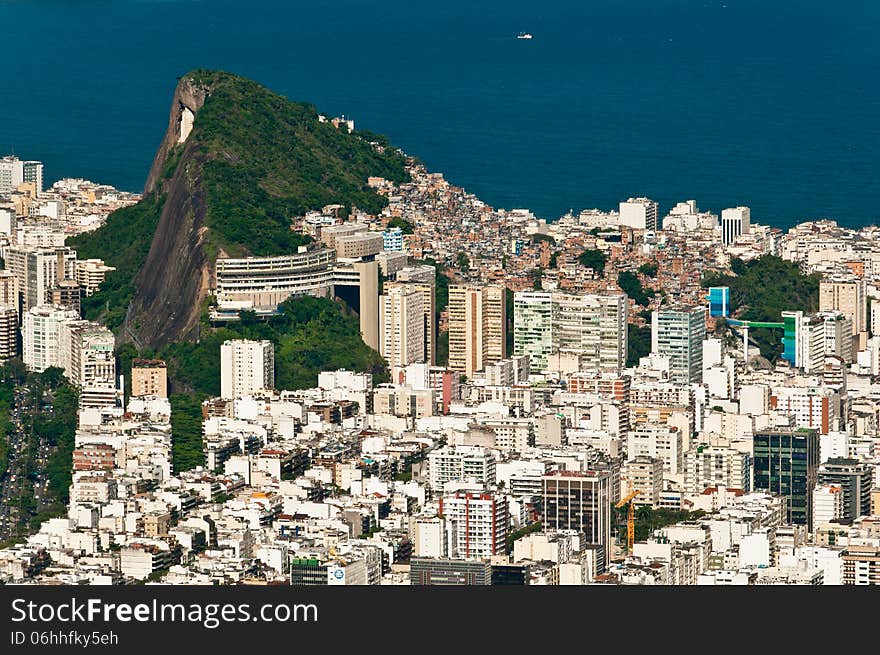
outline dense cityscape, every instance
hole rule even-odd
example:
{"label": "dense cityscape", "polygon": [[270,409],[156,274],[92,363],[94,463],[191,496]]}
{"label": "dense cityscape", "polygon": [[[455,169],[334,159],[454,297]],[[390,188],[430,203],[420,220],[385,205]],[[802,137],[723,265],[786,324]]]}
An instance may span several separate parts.
{"label": "dense cityscape", "polygon": [[[370,174],[365,183],[381,200],[375,212],[334,202],[286,217],[298,240],[283,252],[236,250],[225,242],[213,251],[194,325],[183,344],[145,343],[129,299],[114,313],[112,294],[131,287],[114,282],[116,251],[82,240],[150,200],[90,181],[69,178],[44,186],[42,162],[0,158],[0,432],[0,581],[22,584],[550,585],[865,585],[880,583],[880,252],[878,228],[844,229],[831,220],[804,222],[782,231],[754,220],[747,205],[710,211],[689,199],[665,209],[647,197],[630,197],[614,208],[588,209],[547,221],[524,209],[495,209],[409,156],[401,180]],[[314,122],[389,156],[393,146],[357,132],[352,119],[317,116]],[[199,124],[198,109],[181,102],[171,141],[182,149]],[[286,332],[322,313],[316,334]]]}

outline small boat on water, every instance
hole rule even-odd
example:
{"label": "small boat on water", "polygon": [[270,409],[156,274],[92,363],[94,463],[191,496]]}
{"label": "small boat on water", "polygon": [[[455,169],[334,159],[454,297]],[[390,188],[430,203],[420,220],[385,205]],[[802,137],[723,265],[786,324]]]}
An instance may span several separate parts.
{"label": "small boat on water", "polygon": [[517,39],[521,39],[528,40],[533,38],[532,34],[525,32],[520,32],[517,37]]}

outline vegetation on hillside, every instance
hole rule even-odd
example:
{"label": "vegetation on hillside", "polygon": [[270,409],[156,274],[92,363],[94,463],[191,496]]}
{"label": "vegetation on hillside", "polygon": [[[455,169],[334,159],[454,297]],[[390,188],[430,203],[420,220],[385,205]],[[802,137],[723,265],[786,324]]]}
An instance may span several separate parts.
{"label": "vegetation on hillside", "polygon": [[385,147],[380,154],[367,139],[319,120],[314,105],[289,100],[252,81],[228,73],[198,70],[188,75],[211,90],[197,116],[190,139],[194,139],[207,159],[204,169],[209,240],[233,254],[271,255],[289,252],[303,242],[303,237],[290,229],[290,218],[329,204],[342,204],[348,212],[355,207],[374,214],[380,212],[388,200],[367,185],[367,177],[377,176],[396,181],[406,181],[405,157],[393,148]]}
{"label": "vegetation on hillside", "polygon": [[277,388],[294,390],[316,386],[319,371],[343,368],[373,373],[377,382],[388,381],[387,372],[383,358],[362,341],[357,317],[344,309],[342,304],[328,299],[301,296],[291,298],[279,306],[279,314],[267,321],[259,321],[251,314],[244,313],[241,321],[229,323],[220,328],[203,330],[199,342],[183,342],[170,344],[157,354],[167,360],[175,391],[193,391],[214,396],[220,394],[220,346],[226,339],[268,339],[275,345],[275,383]]}
{"label": "vegetation on hillside", "polygon": [[[741,320],[781,322],[781,311],[800,309],[806,312],[815,312],[818,308],[818,291],[820,275],[814,274],[807,276],[802,274],[797,263],[786,261],[778,257],[769,255],[746,262],[736,259],[731,261],[731,268],[736,274],[713,275],[705,277],[702,283],[704,287],[725,286],[730,287],[730,306],[732,316]],[[773,362],[782,353],[781,330],[757,328],[749,331],[750,336],[759,345],[762,355]]]}
{"label": "vegetation on hillside", "polygon": [[104,227],[67,239],[66,244],[77,251],[78,259],[99,258],[117,270],[108,273],[99,291],[89,297],[82,297],[82,313],[85,318],[102,321],[109,329],[115,330],[120,326],[127,312],[129,303],[135,292],[134,281],[149,251],[154,233],[162,210],[163,200],[150,195],[134,205],[117,210],[109,215]]}
{"label": "vegetation on hillside", "polygon": [[[378,176],[397,181],[406,180],[405,158],[380,135],[336,129],[329,122],[320,124],[315,106],[289,100],[250,80],[223,72],[195,71],[188,75],[211,89],[187,141],[205,161],[203,179],[207,210],[209,259],[221,248],[231,255],[245,254],[264,255],[288,253],[311,239],[290,229],[292,217],[331,204],[343,204],[345,213],[356,207],[375,214],[388,202],[367,185],[367,177]],[[100,229],[68,239],[67,244],[76,250],[80,259],[100,258],[118,270],[108,274],[100,291],[83,301],[83,315],[117,330],[123,321],[135,290],[134,282],[148,254],[166,197],[161,191],[144,197],[138,204],[112,213]],[[163,172],[163,180],[171,179],[182,162],[183,145],[170,150]],[[369,142],[379,143],[383,152],[379,152]]]}

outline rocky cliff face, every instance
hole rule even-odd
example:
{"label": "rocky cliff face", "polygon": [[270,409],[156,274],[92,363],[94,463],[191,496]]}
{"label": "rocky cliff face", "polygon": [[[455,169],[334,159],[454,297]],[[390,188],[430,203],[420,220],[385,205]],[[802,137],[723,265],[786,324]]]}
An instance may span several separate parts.
{"label": "rocky cliff face", "polygon": [[165,136],[155,156],[144,190],[145,194],[156,191],[171,150],[180,143],[184,142],[189,135],[196,115],[203,105],[209,89],[189,76],[185,76],[179,80],[172,100],[168,125]]}
{"label": "rocky cliff face", "polygon": [[123,214],[96,231],[78,238],[78,246],[92,253],[106,252],[107,244],[116,244],[132,255],[118,255],[117,268],[92,303],[90,319],[112,314],[117,321],[119,342],[132,342],[139,348],[159,349],[170,342],[192,340],[198,337],[199,320],[214,277],[216,256],[278,255],[296,251],[308,238],[292,229],[292,218],[333,203],[377,214],[386,203],[366,182],[371,175],[399,181],[406,178],[405,157],[386,142],[379,148],[376,134],[367,139],[319,120],[314,105],[292,101],[252,81],[223,71],[195,70],[180,79],[173,96],[166,133],[158,149],[145,186],[139,224],[130,223]]}
{"label": "rocky cliff face", "polygon": [[[193,123],[211,90],[187,76],[179,81],[172,100],[168,128],[156,155],[144,190],[145,194],[158,193],[165,196],[162,213],[147,257],[135,282],[137,289],[122,327],[120,341],[132,341],[139,347],[159,348],[170,340],[191,339],[198,325],[200,308],[209,288],[211,269],[204,253],[205,221],[205,191],[202,185],[204,158],[196,143],[187,139]],[[171,155],[178,158],[176,162],[168,162]],[[171,152],[182,145],[182,151]]]}

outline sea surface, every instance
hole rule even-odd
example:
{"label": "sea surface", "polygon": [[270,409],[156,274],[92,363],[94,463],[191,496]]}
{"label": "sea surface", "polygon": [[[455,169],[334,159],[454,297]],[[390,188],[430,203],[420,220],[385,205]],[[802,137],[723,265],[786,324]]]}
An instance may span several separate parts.
{"label": "sea surface", "polygon": [[[552,220],[570,209],[612,208],[629,196],[646,195],[660,201],[662,215],[677,201],[694,198],[707,211],[743,204],[752,207],[752,220],[784,227],[802,220],[829,216],[850,227],[880,221],[880,4],[874,0],[579,0],[575,1],[353,0],[267,1],[195,0],[0,0],[0,27],[5,55],[0,73],[0,152],[45,162],[47,184],[64,176],[84,177],[134,191],[141,189],[165,128],[176,77],[196,67],[227,69],[254,79],[292,98],[313,103],[324,113],[354,118],[357,127],[385,134],[406,151],[496,207],[524,207]],[[533,34],[533,40],[515,39],[522,30]]]}

